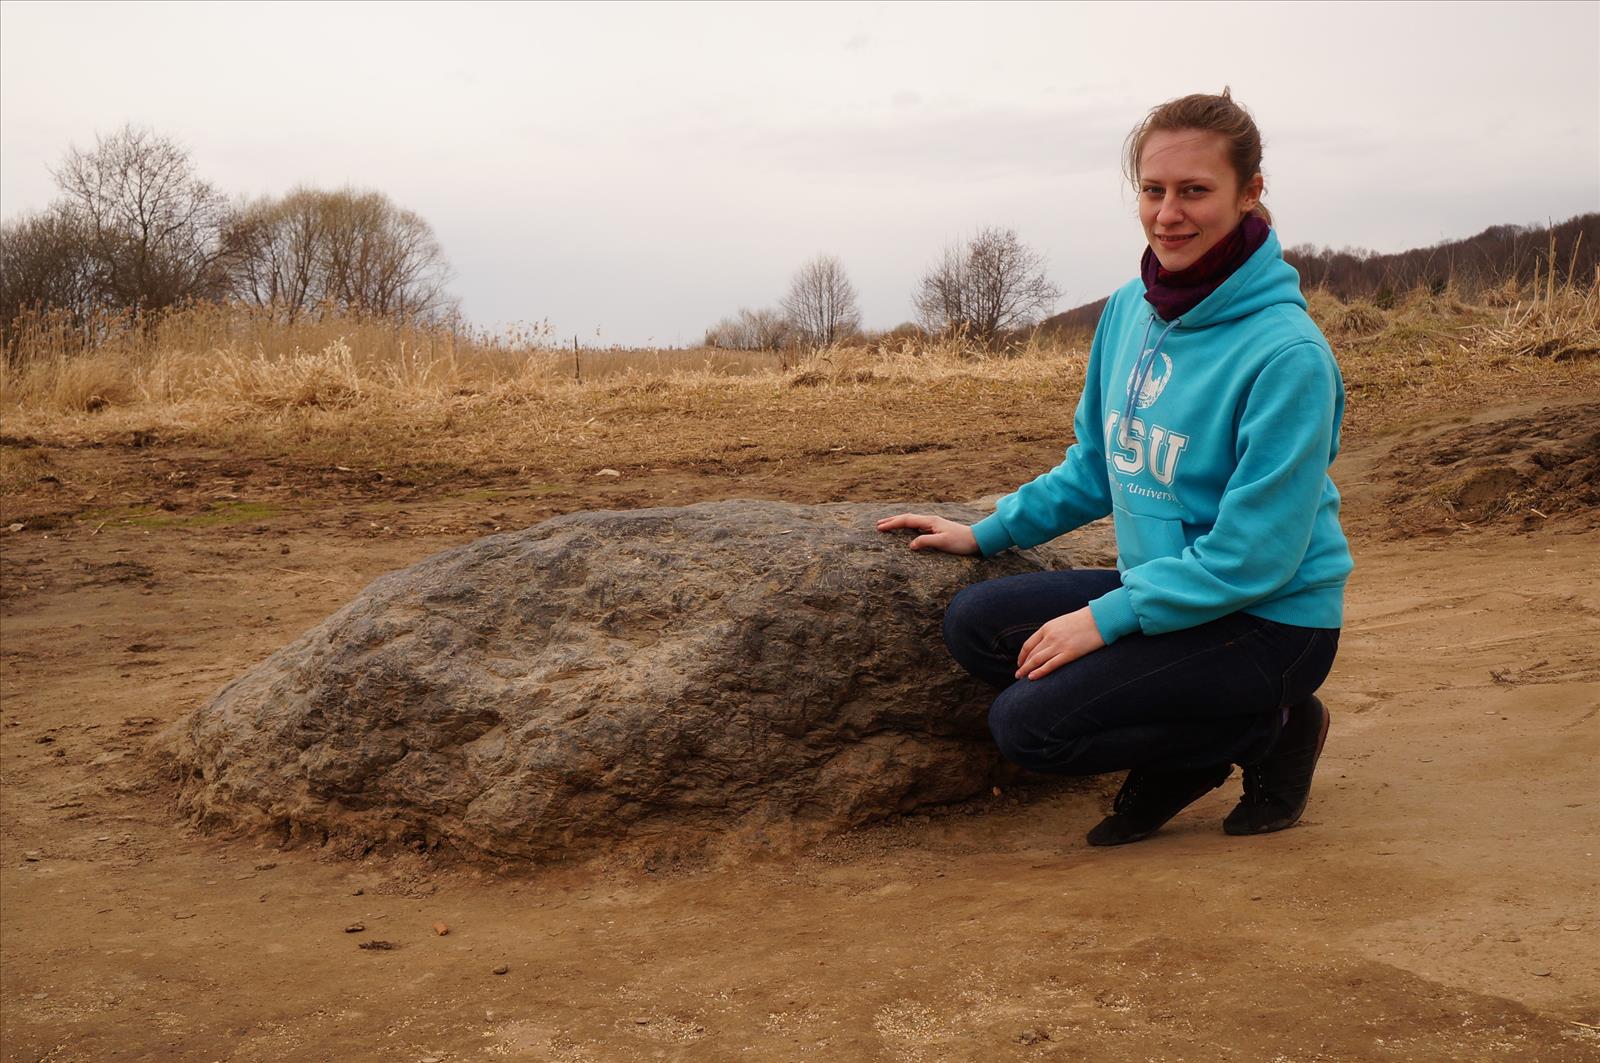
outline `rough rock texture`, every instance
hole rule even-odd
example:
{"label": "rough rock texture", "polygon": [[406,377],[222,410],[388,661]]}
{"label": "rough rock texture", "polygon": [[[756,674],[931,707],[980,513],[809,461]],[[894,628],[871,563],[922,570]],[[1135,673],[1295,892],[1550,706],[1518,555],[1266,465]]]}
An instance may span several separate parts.
{"label": "rough rock texture", "polygon": [[[905,536],[879,534],[872,523],[902,506],[731,501],[672,508],[571,514],[444,552],[377,580],[346,607],[242,677],[163,736],[181,783],[181,806],[202,823],[367,844],[417,843],[494,856],[546,859],[622,846],[680,853],[708,847],[783,848],[893,813],[967,797],[987,788],[998,763],[984,720],[990,695],[951,663],[939,637],[943,607],[957,588],[980,579],[1066,564],[1063,556],[1013,552],[988,560],[908,551]],[[942,504],[936,511],[964,520],[982,513]]]}

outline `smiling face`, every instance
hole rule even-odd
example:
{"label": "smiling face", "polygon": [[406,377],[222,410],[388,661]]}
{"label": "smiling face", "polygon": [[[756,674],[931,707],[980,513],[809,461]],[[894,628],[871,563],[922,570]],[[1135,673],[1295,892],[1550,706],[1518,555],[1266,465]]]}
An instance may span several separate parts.
{"label": "smiling face", "polygon": [[1139,211],[1146,238],[1162,268],[1175,272],[1189,267],[1237,226],[1259,201],[1265,181],[1259,172],[1242,185],[1227,156],[1228,140],[1218,133],[1193,130],[1163,130],[1149,133],[1139,157]]}

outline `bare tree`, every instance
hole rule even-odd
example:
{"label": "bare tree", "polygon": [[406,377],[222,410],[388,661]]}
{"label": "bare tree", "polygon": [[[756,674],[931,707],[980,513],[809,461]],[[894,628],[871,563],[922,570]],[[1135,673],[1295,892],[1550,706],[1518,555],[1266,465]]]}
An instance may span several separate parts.
{"label": "bare tree", "polygon": [[828,255],[821,255],[801,267],[794,276],[782,305],[790,321],[806,343],[816,347],[832,346],[856,331],[860,323],[856,292],[838,259]]}
{"label": "bare tree", "polygon": [[917,321],[928,333],[942,334],[962,327],[970,318],[968,307],[967,252],[961,245],[952,245],[944,249],[939,261],[929,268],[920,281],[914,297],[914,305]]}
{"label": "bare tree", "polygon": [[948,247],[937,262],[922,276],[913,299],[919,322],[931,332],[944,333],[961,330],[980,342],[993,343],[1004,333],[1031,326],[1052,310],[1062,291],[1047,278],[1045,257],[1022,243],[1013,229],[992,227],[979,231],[969,242]]}
{"label": "bare tree", "polygon": [[759,349],[778,350],[790,345],[795,337],[793,325],[782,310],[770,308],[762,308],[754,311],[740,310],[740,319],[744,322]]}
{"label": "bare tree", "polygon": [[186,151],[173,141],[130,124],[114,134],[98,137],[93,151],[70,148],[60,168],[52,173],[64,197],[61,208],[81,233],[96,274],[94,283],[102,303],[156,311],[184,300],[214,295],[218,284],[219,233],[230,212],[225,197],[209,183],[199,178]]}
{"label": "bare tree", "polygon": [[706,329],[703,342],[706,347],[730,350],[750,350],[758,347],[742,316],[746,311],[742,310],[736,315],[722,318],[714,325]]}
{"label": "bare tree", "polygon": [[68,321],[81,325],[96,304],[94,263],[89,259],[83,234],[68,214],[56,208],[0,223],[0,342],[10,354],[14,330],[23,314],[41,314],[53,310],[65,313]]}
{"label": "bare tree", "polygon": [[279,200],[266,199],[248,203],[239,210],[224,235],[225,267],[230,295],[254,306],[278,308],[293,320],[325,299],[319,262],[325,240],[327,220],[321,206],[322,194],[298,188]]}
{"label": "bare tree", "polygon": [[399,207],[380,192],[347,189],[335,191],[299,188],[281,198],[257,201],[242,208],[225,235],[226,268],[231,294],[249,303],[280,308],[292,317],[321,307],[407,318],[435,318],[448,315],[456,305],[445,289],[451,271],[430,225],[415,212]]}
{"label": "bare tree", "polygon": [[705,332],[705,346],[736,350],[780,350],[793,339],[793,328],[785,315],[778,310],[765,308],[753,310],[741,307],[735,316],[723,319]]}
{"label": "bare tree", "polygon": [[416,213],[397,206],[381,193],[345,191],[332,194],[328,207],[328,243],[326,283],[329,297],[340,305],[365,312],[421,318],[442,311],[451,304],[444,290],[450,270],[430,225]]}

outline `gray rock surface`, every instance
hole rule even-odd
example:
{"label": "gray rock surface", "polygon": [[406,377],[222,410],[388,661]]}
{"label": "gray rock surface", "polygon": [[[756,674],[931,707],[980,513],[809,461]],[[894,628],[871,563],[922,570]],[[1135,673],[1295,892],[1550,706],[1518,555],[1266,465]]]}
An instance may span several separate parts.
{"label": "gray rock surface", "polygon": [[[959,587],[982,579],[1066,564],[1064,556],[1012,551],[990,560],[908,551],[907,536],[877,533],[873,522],[906,506],[728,501],[673,508],[576,513],[455,548],[378,579],[347,606],[242,677],[162,736],[180,782],[180,806],[202,824],[369,845],[420,844],[504,858],[544,860],[616,849],[682,854],[717,849],[784,849],[884,816],[971,796],[990,786],[998,761],[984,721],[990,694],[952,664],[939,636],[943,607]],[[972,521],[982,512],[940,503],[932,511]]]}

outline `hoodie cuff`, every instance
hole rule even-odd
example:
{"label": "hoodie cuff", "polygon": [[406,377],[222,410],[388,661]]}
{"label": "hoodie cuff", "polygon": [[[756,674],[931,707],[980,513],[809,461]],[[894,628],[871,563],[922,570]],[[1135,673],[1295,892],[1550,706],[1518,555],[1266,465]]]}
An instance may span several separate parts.
{"label": "hoodie cuff", "polygon": [[1105,643],[1109,645],[1126,635],[1132,634],[1140,630],[1139,621],[1131,603],[1131,596],[1127,587],[1119,587],[1089,602],[1089,608],[1097,629]]}
{"label": "hoodie cuff", "polygon": [[972,530],[977,541],[982,557],[990,557],[1015,544],[997,514],[991,514],[972,526]]}

